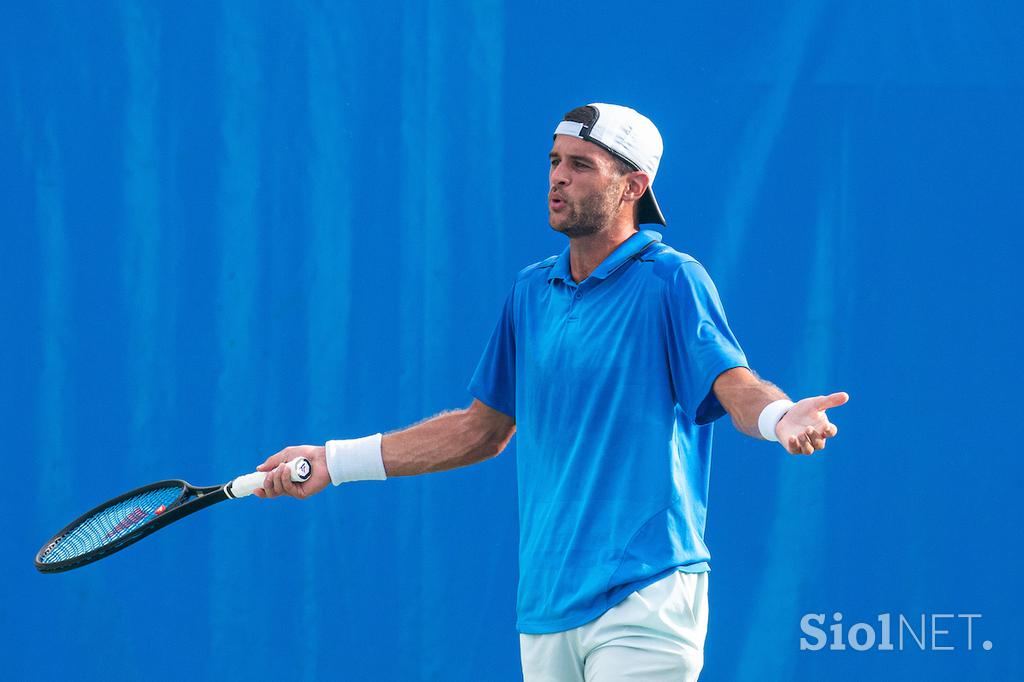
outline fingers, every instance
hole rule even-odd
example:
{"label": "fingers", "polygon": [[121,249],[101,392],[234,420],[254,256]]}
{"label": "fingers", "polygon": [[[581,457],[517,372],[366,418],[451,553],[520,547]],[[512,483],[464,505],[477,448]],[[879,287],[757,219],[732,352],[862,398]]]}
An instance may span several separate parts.
{"label": "fingers", "polygon": [[817,410],[824,410],[843,405],[849,400],[849,395],[844,392],[837,392],[820,398],[817,403]]}
{"label": "fingers", "polygon": [[277,473],[279,477],[279,481],[282,488],[282,494],[292,497],[298,498],[302,498],[301,490],[296,482],[291,481],[291,472],[286,466],[281,465]]}
{"label": "fingers", "polygon": [[284,482],[284,478],[288,477],[288,472],[286,467],[281,464],[277,464],[266,476],[263,487],[267,497],[272,498],[287,494]]}
{"label": "fingers", "polygon": [[291,448],[286,448],[269,457],[261,464],[257,467],[257,471],[269,471],[275,469],[281,462],[287,462],[290,458],[288,452]]}
{"label": "fingers", "polygon": [[[796,435],[791,435],[787,440],[786,447],[788,452],[792,454],[802,454],[809,455],[818,450],[822,450],[826,447],[828,435],[828,428],[824,429],[823,432],[818,432],[813,426],[808,426],[803,431]],[[834,429],[834,425],[828,425]]]}
{"label": "fingers", "polygon": [[807,438],[806,434],[802,434],[798,436],[792,436],[789,438],[787,450],[792,454],[800,454],[809,455],[814,452],[814,448]]}
{"label": "fingers", "polygon": [[821,434],[813,427],[807,427],[805,434],[808,444],[812,447],[812,452],[816,450],[824,449],[825,445],[825,437]]}
{"label": "fingers", "polygon": [[284,478],[288,478],[290,483],[290,474],[284,464],[292,458],[290,451],[292,447],[287,447],[267,458],[256,470],[268,472],[262,489],[256,489],[253,494],[261,498],[272,498],[289,494],[282,479],[282,469]]}
{"label": "fingers", "polygon": [[299,498],[304,498],[305,494],[301,486],[291,480],[291,472],[283,461],[267,473],[262,488],[255,490],[254,494],[262,498],[272,498],[282,496],[289,496]]}

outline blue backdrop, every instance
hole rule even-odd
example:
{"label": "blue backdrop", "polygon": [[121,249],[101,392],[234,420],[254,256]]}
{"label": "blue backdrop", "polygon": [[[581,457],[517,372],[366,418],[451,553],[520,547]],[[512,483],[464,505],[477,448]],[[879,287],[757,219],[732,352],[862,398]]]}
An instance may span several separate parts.
{"label": "blue backdrop", "polygon": [[[738,435],[725,420],[717,429],[708,535],[714,562],[705,680],[1005,679],[1024,676],[1020,440],[1020,256],[1024,223],[1024,11],[1018,3],[837,2],[589,4],[435,0],[403,3],[19,3],[0,21],[0,420],[6,457],[0,641],[5,678],[134,679],[196,665],[205,679],[516,680],[519,674],[514,612],[516,561],[515,448],[478,467],[413,479],[354,484],[305,502],[242,500],[196,516],[111,559],[71,573],[39,576],[30,561],[47,536],[83,510],[129,487],[167,477],[211,485],[246,471],[283,446],[394,429],[469,400],[465,387],[516,270],[564,248],[546,223],[546,158],[553,126],[567,109],[593,100],[630,104],[657,122],[667,143],[657,193],[670,222],[664,239],[704,261],[719,286],[733,327],[756,369],[795,396],[847,389],[853,401],[833,413],[842,433],[821,456],[799,458]],[[843,628],[887,614],[926,628],[925,651],[904,631],[904,650],[800,650],[802,616],[821,612],[827,631],[839,611]]]}

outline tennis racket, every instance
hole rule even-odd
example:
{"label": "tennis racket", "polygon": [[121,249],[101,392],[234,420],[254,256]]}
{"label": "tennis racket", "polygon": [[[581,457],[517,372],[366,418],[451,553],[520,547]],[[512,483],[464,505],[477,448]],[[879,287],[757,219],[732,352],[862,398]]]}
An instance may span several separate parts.
{"label": "tennis racket", "polygon": [[[104,503],[84,514],[69,524],[44,545],[35,557],[35,566],[40,572],[49,573],[65,571],[83,566],[115,553],[173,522],[221,501],[245,497],[263,485],[267,472],[256,472],[235,478],[222,486],[196,487],[182,480],[163,480],[125,493]],[[311,462],[305,458],[297,458],[287,463],[292,481],[301,482],[308,480],[312,472]]]}

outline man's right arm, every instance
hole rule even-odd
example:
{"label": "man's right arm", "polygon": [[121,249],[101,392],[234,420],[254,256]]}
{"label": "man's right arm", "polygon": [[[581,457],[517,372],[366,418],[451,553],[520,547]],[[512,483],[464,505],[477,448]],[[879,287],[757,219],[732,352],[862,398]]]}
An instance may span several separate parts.
{"label": "man's right arm", "polygon": [[[452,469],[476,463],[494,457],[504,449],[515,432],[515,422],[513,418],[484,404],[477,399],[466,409],[445,412],[399,431],[383,435],[379,449],[387,477],[409,476]],[[256,469],[268,472],[263,488],[254,493],[260,497],[273,497],[286,495],[302,499],[318,493],[330,483],[324,446],[294,446],[283,449],[268,459]],[[304,483],[292,483],[287,468],[279,465],[301,456],[310,459],[313,464],[313,476]]]}
{"label": "man's right arm", "polygon": [[447,470],[477,463],[496,456],[505,448],[515,432],[515,422],[513,418],[489,407],[477,399],[468,408],[442,413],[403,430],[384,435],[381,444],[383,462],[388,477],[408,476]]}

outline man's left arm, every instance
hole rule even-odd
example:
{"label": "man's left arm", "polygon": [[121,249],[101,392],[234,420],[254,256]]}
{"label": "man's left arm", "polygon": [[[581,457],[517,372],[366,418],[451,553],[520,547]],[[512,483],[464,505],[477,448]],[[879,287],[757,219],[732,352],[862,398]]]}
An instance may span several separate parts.
{"label": "man's left arm", "polygon": [[[827,440],[835,436],[839,429],[827,419],[826,410],[845,404],[850,397],[844,392],[833,393],[829,395],[806,398],[793,404],[772,428],[773,412],[784,410],[788,405],[777,401],[788,401],[786,395],[774,385],[761,379],[745,367],[736,367],[720,374],[712,385],[715,396],[731,417],[736,429],[756,439],[772,435],[792,454],[810,454],[825,447]],[[763,413],[765,424],[758,425]],[[768,430],[768,434],[762,434],[762,427]],[[765,408],[771,405],[772,409],[766,412]]]}

